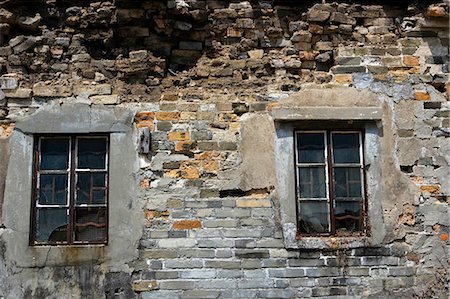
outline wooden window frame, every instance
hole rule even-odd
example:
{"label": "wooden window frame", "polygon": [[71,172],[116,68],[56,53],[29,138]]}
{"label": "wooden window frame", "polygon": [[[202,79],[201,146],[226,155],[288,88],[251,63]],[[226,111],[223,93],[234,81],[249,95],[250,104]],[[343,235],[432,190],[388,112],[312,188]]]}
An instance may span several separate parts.
{"label": "wooden window frame", "polygon": [[[361,128],[338,128],[310,129],[294,129],[294,159],[295,191],[295,199],[297,226],[297,238],[308,237],[344,237],[363,236],[367,234],[368,225],[367,222],[367,211],[368,207],[367,200],[367,192],[366,175],[364,157],[364,142],[365,130]],[[335,205],[336,201],[336,197],[334,193],[334,180],[333,169],[336,167],[359,167],[361,174],[361,193],[362,199],[360,217],[360,221],[362,229],[357,231],[353,231],[343,234],[336,231]],[[312,167],[320,164],[325,167],[326,198],[304,198],[300,199],[299,186],[299,178],[298,169],[301,167],[309,167],[308,163],[299,163],[298,160],[298,153],[297,142],[299,133],[324,133],[324,163],[309,163]],[[310,233],[300,232],[299,202],[308,200],[327,201],[328,213],[328,221],[329,227],[327,233]],[[358,133],[359,137],[359,149],[360,163],[348,163],[346,164],[334,163],[333,158],[333,152],[332,137],[333,133]]]}
{"label": "wooden window frame", "polygon": [[[31,226],[29,242],[29,246],[78,245],[107,245],[109,233],[109,179],[110,175],[109,171],[110,167],[109,164],[110,138],[109,134],[99,133],[94,134],[42,134],[34,136],[33,161],[33,174],[31,215]],[[67,236],[67,241],[55,241],[39,242],[36,240],[37,226],[37,211],[39,207],[56,208],[66,208],[68,213]],[[76,221],[76,208],[91,208],[104,209],[105,217],[105,221],[104,225],[105,233],[104,239],[92,241],[75,241]],[[39,175],[41,172],[48,173],[68,173],[67,192],[68,192],[66,205],[43,205],[38,203]],[[105,172],[105,204],[76,204],[76,179],[79,172]],[[40,148],[41,144],[40,139],[69,139],[68,166],[68,170],[39,170],[40,156],[41,150]],[[105,138],[106,147],[105,164],[105,168],[101,169],[91,169],[85,168],[81,169],[77,168],[77,160],[78,138],[90,139],[88,138]]]}

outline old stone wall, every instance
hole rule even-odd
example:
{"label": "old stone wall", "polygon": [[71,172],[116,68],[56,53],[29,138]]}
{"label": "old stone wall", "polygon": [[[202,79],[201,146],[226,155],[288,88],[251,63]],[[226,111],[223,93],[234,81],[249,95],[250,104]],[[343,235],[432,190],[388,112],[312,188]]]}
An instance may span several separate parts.
{"label": "old stone wall", "polygon": [[[0,3],[0,298],[332,298],[444,298],[448,297],[450,162],[449,46],[448,1],[339,1],[229,1],[225,0],[111,1],[5,1]],[[365,123],[370,138],[365,150],[368,154],[369,226],[367,236],[350,240],[325,237],[320,246],[290,239],[284,208],[289,200],[282,180],[295,170],[282,168],[283,142],[287,128],[305,122]],[[110,206],[109,244],[105,246],[29,246],[33,133],[108,132],[112,137],[114,199]],[[140,150],[139,141],[147,129],[150,133],[150,152]]]}

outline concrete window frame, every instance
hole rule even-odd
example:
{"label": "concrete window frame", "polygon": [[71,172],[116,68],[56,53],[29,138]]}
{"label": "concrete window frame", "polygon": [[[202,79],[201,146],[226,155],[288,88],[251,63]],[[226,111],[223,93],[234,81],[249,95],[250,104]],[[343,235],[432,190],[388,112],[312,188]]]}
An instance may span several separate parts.
{"label": "concrete window frame", "polygon": [[[382,200],[383,196],[383,186],[379,184],[381,180],[382,166],[379,158],[382,153],[381,141],[383,133],[384,110],[380,101],[377,96],[369,92],[362,92],[352,88],[343,88],[338,90],[316,89],[305,90],[284,100],[272,110],[271,115],[275,125],[275,139],[274,143],[277,195],[279,202],[281,223],[285,248],[290,249],[342,249],[375,246],[381,245],[386,234],[386,228],[383,222]],[[366,179],[366,194],[367,210],[365,234],[356,236],[299,236],[297,227],[296,190],[295,172],[294,137],[294,131],[303,128],[310,130],[349,128],[356,127],[362,130],[364,142],[363,146],[364,164]]]}
{"label": "concrete window frame", "polygon": [[[48,104],[41,107],[32,114],[17,117],[14,131],[10,138],[10,153],[5,188],[2,219],[7,231],[1,236],[6,245],[5,258],[13,262],[19,267],[34,267],[72,265],[83,263],[92,263],[97,264],[108,261],[118,269],[138,256],[137,246],[141,233],[139,227],[143,227],[144,223],[139,204],[136,197],[138,185],[135,179],[135,173],[139,166],[139,159],[136,149],[137,139],[133,124],[134,111],[125,108],[90,105],[79,103],[65,103],[61,104]],[[32,181],[34,136],[42,134],[109,134],[109,195],[108,244],[79,244],[59,246],[51,245],[30,246],[29,242],[32,198]]]}

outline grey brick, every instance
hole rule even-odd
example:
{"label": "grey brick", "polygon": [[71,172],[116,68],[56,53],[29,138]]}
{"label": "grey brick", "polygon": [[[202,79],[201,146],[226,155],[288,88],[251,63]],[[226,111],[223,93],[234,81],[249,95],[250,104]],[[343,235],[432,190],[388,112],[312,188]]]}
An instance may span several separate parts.
{"label": "grey brick", "polygon": [[269,279],[252,279],[250,280],[244,279],[238,281],[238,288],[245,289],[251,289],[269,288],[274,286],[274,281]]}
{"label": "grey brick", "polygon": [[233,289],[237,287],[237,285],[236,281],[227,279],[215,279],[211,280],[202,280],[196,283],[197,288],[204,289]]}
{"label": "grey brick", "polygon": [[217,276],[219,278],[241,278],[244,276],[244,272],[241,270],[228,270],[220,269],[219,271],[218,269]]}
{"label": "grey brick", "polygon": [[289,259],[288,261],[288,265],[291,267],[316,267],[323,266],[324,264],[324,260],[322,259]]}
{"label": "grey brick", "polygon": [[389,256],[387,257],[363,257],[362,260],[361,265],[366,266],[389,265],[398,265],[399,263],[399,258],[395,257],[391,257]]}
{"label": "grey brick", "polygon": [[305,276],[305,270],[301,268],[288,268],[284,269],[269,269],[268,271],[269,277],[288,278],[292,278],[301,277]]}
{"label": "grey brick", "polygon": [[216,272],[215,270],[205,269],[196,269],[194,270],[186,271],[182,271],[180,272],[180,276],[181,278],[190,279],[196,279],[215,278],[216,276]]}
{"label": "grey brick", "polygon": [[217,249],[215,253],[215,257],[220,258],[229,258],[233,256],[233,251],[230,249]]}
{"label": "grey brick", "polygon": [[183,258],[210,258],[215,257],[215,250],[211,249],[184,249],[180,248],[178,251],[178,257]]}
{"label": "grey brick", "polygon": [[235,238],[250,237],[261,237],[262,235],[262,229],[260,228],[255,228],[251,229],[222,229],[222,232],[225,237]]}
{"label": "grey brick", "polygon": [[159,285],[160,289],[175,290],[184,290],[195,289],[196,287],[194,281],[190,280],[161,280],[163,281],[159,281]]}
{"label": "grey brick", "polygon": [[216,216],[220,218],[228,218],[226,217],[235,218],[250,217],[251,211],[251,209],[237,208],[224,208],[216,210]]}
{"label": "grey brick", "polygon": [[361,278],[355,277],[345,277],[343,278],[333,278],[332,283],[334,285],[344,286],[359,285],[361,284]]}
{"label": "grey brick", "polygon": [[198,299],[210,299],[219,298],[220,294],[220,291],[206,290],[187,290],[182,293],[182,298],[191,299],[189,298]]}
{"label": "grey brick", "polygon": [[268,275],[266,275],[266,271],[263,269],[255,269],[253,270],[244,270],[244,277],[247,278],[264,278]]}
{"label": "grey brick", "polygon": [[285,290],[279,289],[276,289],[272,290],[268,290],[258,291],[258,296],[262,297],[263,298],[291,298],[295,297],[295,293],[293,290],[289,289],[283,289]]}
{"label": "grey brick", "polygon": [[268,248],[283,248],[284,246],[283,240],[281,239],[264,239],[256,241],[256,245],[257,247]]}
{"label": "grey brick", "polygon": [[336,60],[336,64],[339,65],[360,65],[361,63],[361,58],[359,57],[337,57]]}
{"label": "grey brick", "polygon": [[317,287],[312,290],[312,296],[318,296],[341,295],[345,295],[347,294],[347,290],[346,287]]}
{"label": "grey brick", "polygon": [[141,296],[142,299],[174,299],[181,298],[181,291],[173,291],[155,290],[157,291],[146,292],[142,292],[140,296]]}
{"label": "grey brick", "polygon": [[202,222],[204,227],[210,228],[214,228],[223,227],[228,228],[237,227],[237,220],[231,219],[225,219],[223,220],[205,220]]}
{"label": "grey brick", "polygon": [[173,260],[170,260],[164,261],[164,267],[167,268],[199,268],[203,267],[203,262],[202,260],[188,259],[177,259]]}
{"label": "grey brick", "polygon": [[290,286],[293,287],[314,287],[316,284],[316,282],[314,278],[296,278],[292,279],[291,277],[290,282]]}
{"label": "grey brick", "polygon": [[240,261],[232,260],[206,260],[205,263],[205,267],[209,268],[213,268],[232,269],[240,269],[241,267],[241,263]]}
{"label": "grey brick", "polygon": [[199,240],[198,241],[198,247],[201,248],[221,248],[225,247],[226,248],[233,247],[234,243],[233,240],[219,239],[201,239]]}
{"label": "grey brick", "polygon": [[347,274],[351,276],[369,276],[369,268],[360,268],[353,267],[346,270]]}
{"label": "grey brick", "polygon": [[261,268],[261,261],[258,259],[245,259],[241,261],[241,267],[244,269],[256,269]]}
{"label": "grey brick", "polygon": [[415,274],[415,270],[414,267],[390,267],[389,270],[389,275],[392,276],[411,276]]}
{"label": "grey brick", "polygon": [[286,259],[263,259],[262,262],[262,267],[267,268],[273,268],[286,267],[287,261]]}
{"label": "grey brick", "polygon": [[235,247],[238,248],[252,248],[256,247],[256,241],[253,239],[237,239],[239,240],[235,240]]}
{"label": "grey brick", "polygon": [[157,271],[155,274],[155,278],[159,280],[160,279],[175,279],[179,277],[179,272],[177,271]]}
{"label": "grey brick", "polygon": [[234,290],[224,291],[222,294],[222,298],[233,299],[245,299],[256,298],[257,294],[257,291],[255,290],[243,290],[238,289]]}
{"label": "grey brick", "polygon": [[269,251],[267,250],[250,250],[240,249],[236,249],[235,252],[235,256],[238,258],[268,258],[269,256]]}
{"label": "grey brick", "polygon": [[364,66],[336,66],[332,67],[332,72],[336,74],[343,74],[360,73],[365,73],[366,71],[366,67]]}

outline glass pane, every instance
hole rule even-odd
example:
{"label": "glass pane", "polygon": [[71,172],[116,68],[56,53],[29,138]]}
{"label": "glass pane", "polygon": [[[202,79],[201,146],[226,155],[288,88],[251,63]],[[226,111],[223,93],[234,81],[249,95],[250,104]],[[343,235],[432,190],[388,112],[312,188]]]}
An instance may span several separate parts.
{"label": "glass pane", "polygon": [[76,208],[75,223],[75,241],[106,241],[106,209],[102,208]]}
{"label": "glass pane", "polygon": [[347,201],[336,201],[335,215],[336,225],[336,230],[342,233],[347,232],[360,231],[362,230],[361,213],[361,201],[355,201],[351,202]]}
{"label": "glass pane", "polygon": [[299,193],[299,198],[326,198],[325,168],[326,167],[299,167],[298,175],[299,183],[298,187]]}
{"label": "glass pane", "polygon": [[87,173],[77,173],[77,195],[76,200],[77,204],[104,204],[106,201],[106,194],[105,190],[106,182],[106,172],[97,173],[89,172]]}
{"label": "glass pane", "polygon": [[336,198],[343,197],[358,198],[362,198],[361,187],[362,189],[361,182],[361,172],[360,168],[353,167],[353,168],[348,167],[344,168],[339,167],[334,168],[334,186],[335,194]]}
{"label": "glass pane", "polygon": [[332,133],[333,154],[335,163],[360,163],[359,150],[359,133]]}
{"label": "glass pane", "polygon": [[40,174],[39,181],[39,204],[46,205],[52,204],[59,205],[65,205],[67,202],[67,184],[68,178],[67,174]]}
{"label": "glass pane", "polygon": [[78,162],[78,168],[103,169],[105,169],[107,143],[106,142],[107,138],[78,138],[78,150],[77,154]]}
{"label": "glass pane", "polygon": [[69,152],[69,138],[41,138],[40,141],[40,170],[68,170]]}
{"label": "glass pane", "polygon": [[68,227],[67,209],[63,208],[37,208],[36,242],[58,242],[67,241],[67,225]]}
{"label": "glass pane", "polygon": [[324,152],[325,148],[324,139],[324,133],[297,133],[297,143],[298,159],[298,163],[324,163],[325,159]]}
{"label": "glass pane", "polygon": [[300,201],[299,204],[299,224],[301,233],[310,233],[308,234],[329,232],[329,209],[327,201]]}

